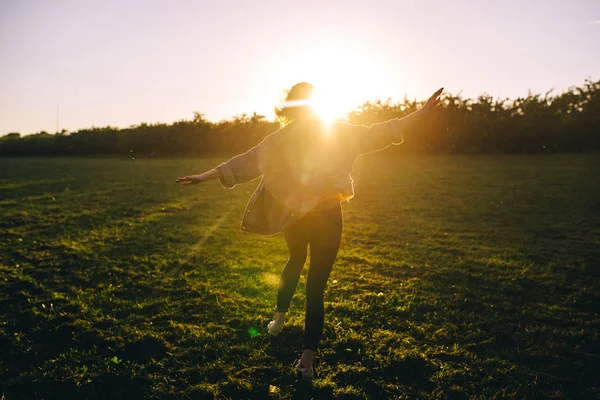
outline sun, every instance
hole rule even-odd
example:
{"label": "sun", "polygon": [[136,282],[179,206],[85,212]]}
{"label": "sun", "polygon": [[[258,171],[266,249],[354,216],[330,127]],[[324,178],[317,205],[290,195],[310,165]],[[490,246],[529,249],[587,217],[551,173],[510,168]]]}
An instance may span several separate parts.
{"label": "sun", "polygon": [[325,85],[323,86],[318,86],[315,90],[310,102],[313,108],[320,117],[327,123],[333,122],[336,118],[340,118],[352,109],[352,105],[348,104],[344,104],[343,96],[340,96],[338,91],[334,87]]}
{"label": "sun", "polygon": [[377,80],[378,71],[369,60],[349,55],[342,51],[332,51],[328,52],[328,61],[318,73],[314,80],[315,90],[312,101],[315,111],[327,122],[343,116],[365,102],[372,98],[374,90],[373,80]]}
{"label": "sun", "polygon": [[315,85],[315,91],[310,101],[314,109],[327,123],[339,118],[343,118],[348,113],[367,101],[376,98],[384,83],[384,76],[374,57],[357,43],[347,44],[340,41],[330,40],[323,44],[307,48],[296,57],[287,58],[287,68],[283,67],[281,71],[287,71],[288,81],[307,81]]}

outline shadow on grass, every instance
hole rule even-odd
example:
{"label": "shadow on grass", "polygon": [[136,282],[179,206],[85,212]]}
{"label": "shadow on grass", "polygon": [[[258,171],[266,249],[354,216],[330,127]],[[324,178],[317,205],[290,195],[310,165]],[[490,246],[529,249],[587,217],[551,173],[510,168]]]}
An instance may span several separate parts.
{"label": "shadow on grass", "polygon": [[308,400],[312,399],[314,394],[313,385],[311,381],[306,381],[298,380],[294,386],[294,391],[292,395],[294,400]]}

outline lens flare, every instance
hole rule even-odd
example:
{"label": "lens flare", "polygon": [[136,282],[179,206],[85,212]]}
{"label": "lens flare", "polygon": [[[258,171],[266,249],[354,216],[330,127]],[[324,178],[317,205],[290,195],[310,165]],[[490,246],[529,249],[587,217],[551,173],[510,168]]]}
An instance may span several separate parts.
{"label": "lens flare", "polygon": [[[272,61],[271,80],[282,82],[280,88],[299,82],[310,82],[315,88],[310,103],[314,109],[327,123],[337,118],[345,119],[345,115],[367,101],[377,98],[382,98],[389,89],[385,79],[387,71],[385,65],[371,45],[358,38],[351,39],[333,33],[326,37],[319,38],[318,42],[311,43],[306,41],[290,47],[295,50],[286,53],[284,57],[280,56]],[[308,104],[293,102],[288,106],[299,106]],[[401,75],[401,70],[395,72]]]}

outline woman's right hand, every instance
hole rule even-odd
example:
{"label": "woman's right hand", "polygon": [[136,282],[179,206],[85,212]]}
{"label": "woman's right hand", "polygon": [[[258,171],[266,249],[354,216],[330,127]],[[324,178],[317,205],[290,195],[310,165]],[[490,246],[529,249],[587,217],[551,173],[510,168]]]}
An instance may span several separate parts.
{"label": "woman's right hand", "polygon": [[392,123],[392,128],[395,133],[402,133],[404,134],[417,131],[417,127],[422,126],[424,122],[428,119],[432,111],[440,101],[439,97],[444,89],[441,88],[434,93],[420,109],[400,119],[394,119],[389,121]]}
{"label": "woman's right hand", "polygon": [[437,91],[428,99],[426,103],[419,111],[428,111],[432,109],[438,104],[440,100],[439,97],[443,91],[443,87]]}

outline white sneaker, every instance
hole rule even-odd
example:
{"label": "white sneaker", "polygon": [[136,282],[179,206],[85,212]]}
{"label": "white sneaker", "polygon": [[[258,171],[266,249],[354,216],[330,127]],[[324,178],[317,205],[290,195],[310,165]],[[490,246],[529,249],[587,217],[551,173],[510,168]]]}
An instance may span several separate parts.
{"label": "white sneaker", "polygon": [[278,323],[274,320],[268,324],[268,333],[272,336],[278,336],[281,332],[283,329],[283,323]]}

